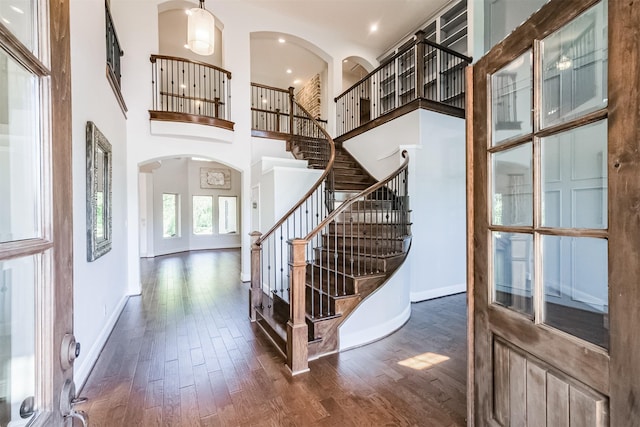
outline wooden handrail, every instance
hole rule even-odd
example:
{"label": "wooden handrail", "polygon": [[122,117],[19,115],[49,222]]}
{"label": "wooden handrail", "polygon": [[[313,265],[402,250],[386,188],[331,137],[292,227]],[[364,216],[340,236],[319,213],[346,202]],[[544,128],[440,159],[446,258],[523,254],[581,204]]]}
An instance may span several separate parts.
{"label": "wooden handrail", "polygon": [[302,111],[308,115],[312,122],[316,124],[316,125],[325,136],[329,144],[330,150],[330,156],[326,167],[322,175],[301,199],[280,218],[280,220],[258,239],[256,240],[255,244],[260,246],[262,242],[270,236],[316,191],[322,184],[332,170],[335,157],[335,142],[328,133],[308,112],[305,108],[300,105],[297,101],[293,101]]}
{"label": "wooden handrail", "polygon": [[[260,112],[270,114],[278,114],[283,116],[287,116],[290,114],[279,111],[263,109],[253,107],[252,106],[251,111]],[[309,116],[294,115],[294,118],[298,119],[309,120],[314,120],[318,122],[319,123],[323,123],[327,124],[328,120],[317,118],[314,119]]]}
{"label": "wooden handrail", "polygon": [[276,91],[285,93],[289,94],[289,90],[261,84],[255,83],[251,83],[251,86],[258,87],[264,89]]}
{"label": "wooden handrail", "polygon": [[152,54],[150,57],[150,62],[155,63],[157,59],[163,59],[176,61],[190,63],[207,67],[218,71],[227,75],[230,80],[232,76],[231,72],[222,68],[205,62],[188,59],[174,56]]}
{"label": "wooden handrail", "polygon": [[177,98],[190,100],[201,101],[211,103],[216,103],[224,106],[224,102],[221,102],[219,98],[209,99],[211,98],[195,97],[171,93],[170,92],[160,91],[159,94],[165,96],[169,96]]}
{"label": "wooden handrail", "polygon": [[448,53],[470,63],[471,63],[473,59],[451,49],[426,39],[422,32],[418,32],[413,43],[410,44],[403,48],[380,64],[380,65],[373,70],[338,96],[333,99],[335,103],[353,89],[372,77],[377,72],[387,66],[398,58],[406,53],[417,45],[423,43]]}
{"label": "wooden handrail", "polygon": [[401,166],[382,180],[376,183],[359,193],[343,202],[339,207],[335,209],[313,230],[302,240],[309,241],[326,227],[334,219],[357,201],[383,187],[387,183],[393,179],[408,167],[409,159],[408,151],[403,150],[401,154],[404,159],[405,159]]}

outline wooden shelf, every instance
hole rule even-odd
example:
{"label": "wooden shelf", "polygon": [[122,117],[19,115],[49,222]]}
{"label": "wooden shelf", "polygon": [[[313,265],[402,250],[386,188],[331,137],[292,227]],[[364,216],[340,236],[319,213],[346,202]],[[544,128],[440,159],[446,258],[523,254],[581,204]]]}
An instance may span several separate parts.
{"label": "wooden shelf", "polygon": [[[441,24],[441,30],[446,32],[450,29],[457,27],[457,26],[467,22],[467,9],[462,9],[457,15],[452,18]],[[442,19],[444,22],[446,18],[443,17]]]}
{"label": "wooden shelf", "polygon": [[460,39],[467,36],[467,27],[465,24],[465,26],[448,36],[443,40],[442,40],[440,44],[447,47],[451,45]]}

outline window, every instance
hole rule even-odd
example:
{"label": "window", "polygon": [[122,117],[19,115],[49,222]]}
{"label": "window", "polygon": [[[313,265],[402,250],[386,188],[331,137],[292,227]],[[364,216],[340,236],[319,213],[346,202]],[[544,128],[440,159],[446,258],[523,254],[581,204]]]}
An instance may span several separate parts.
{"label": "window", "polygon": [[193,196],[193,234],[198,235],[213,235],[213,196]]}
{"label": "window", "polygon": [[[488,144],[490,170],[488,183],[491,206],[490,219],[490,266],[493,304],[515,311],[539,324],[544,324],[608,349],[608,305],[607,130],[606,66],[607,60],[606,1],[588,10],[566,26],[542,40],[532,49],[491,75],[492,134]],[[542,64],[542,73],[532,79],[535,63]],[[533,109],[543,113],[532,118]]]}
{"label": "window", "polygon": [[179,237],[179,195],[177,194],[164,193],[162,198],[163,204],[162,213],[163,211],[163,238],[170,238]]}
{"label": "window", "polygon": [[237,196],[221,196],[218,198],[219,206],[219,233],[222,234],[237,233]]}

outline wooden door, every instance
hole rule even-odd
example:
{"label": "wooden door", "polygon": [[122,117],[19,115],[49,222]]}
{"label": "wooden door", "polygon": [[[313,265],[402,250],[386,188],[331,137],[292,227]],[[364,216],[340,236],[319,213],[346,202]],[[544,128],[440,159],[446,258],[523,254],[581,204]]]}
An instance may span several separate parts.
{"label": "wooden door", "polygon": [[474,65],[468,75],[470,94],[468,102],[469,263],[470,426],[617,426],[640,425],[640,336],[637,332],[640,302],[640,250],[638,206],[640,198],[639,78],[638,74],[640,9],[631,3],[614,0],[552,0]]}
{"label": "wooden door", "polygon": [[72,268],[71,119],[69,61],[69,17],[68,4],[65,0],[57,2],[35,1],[4,2],[0,7],[0,151],[0,426],[60,426],[67,423],[63,415],[70,412],[70,398],[75,396],[72,365],[76,350],[72,332]]}

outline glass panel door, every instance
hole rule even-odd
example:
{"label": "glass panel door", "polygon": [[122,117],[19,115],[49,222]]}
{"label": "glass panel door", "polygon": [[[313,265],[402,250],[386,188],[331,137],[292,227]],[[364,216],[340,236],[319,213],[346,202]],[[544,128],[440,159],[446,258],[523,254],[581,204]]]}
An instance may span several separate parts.
{"label": "glass panel door", "polygon": [[[69,93],[62,93],[52,106],[48,101],[67,87],[68,61],[52,72],[47,65],[51,56],[57,64],[68,60],[69,40],[49,40],[49,16],[55,17],[56,30],[68,35],[68,4],[64,2],[46,2],[38,0],[0,1],[0,427],[21,427],[60,426],[65,423],[59,402],[64,383],[72,384],[73,371],[61,361],[61,337],[72,330],[72,268],[68,260],[72,259],[71,210],[56,202],[70,199],[70,124]],[[59,196],[54,199],[52,189],[57,189]],[[56,86],[49,84],[56,78]]]}
{"label": "glass panel door", "polygon": [[614,121],[609,119],[607,91],[602,83],[593,84],[585,82],[607,82],[604,73],[607,45],[606,0],[575,0],[569,8],[564,0],[551,0],[473,66],[471,99],[467,113],[473,118],[468,131],[469,208],[470,332],[470,357],[469,402],[475,405],[469,415],[470,425],[575,425],[594,427],[608,427],[613,353],[615,334],[609,332],[610,323],[615,324],[618,314],[609,320],[609,271],[610,259],[609,228],[611,166],[607,165],[611,142],[607,129]]}

